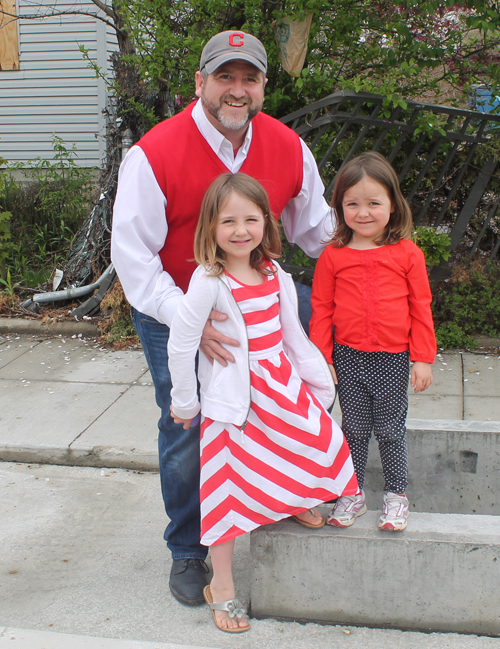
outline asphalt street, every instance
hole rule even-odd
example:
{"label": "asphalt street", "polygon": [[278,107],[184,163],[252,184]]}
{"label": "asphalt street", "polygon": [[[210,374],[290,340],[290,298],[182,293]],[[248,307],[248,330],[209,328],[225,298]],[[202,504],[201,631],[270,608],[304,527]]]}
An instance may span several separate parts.
{"label": "asphalt street", "polygon": [[[425,633],[261,620],[252,620],[251,632],[236,637],[217,631],[207,607],[184,607],[172,598],[167,587],[170,559],[161,536],[165,521],[157,473],[129,470],[0,463],[0,541],[2,549],[0,556],[0,648],[21,649],[159,649],[226,649],[243,648],[316,649],[320,648],[352,649],[500,649],[500,639],[456,634]],[[235,575],[238,596],[248,604],[250,580],[249,538],[241,537],[236,542]],[[335,571],[335,557],[331,557],[324,570]],[[106,642],[105,638],[123,640],[119,643]]]}

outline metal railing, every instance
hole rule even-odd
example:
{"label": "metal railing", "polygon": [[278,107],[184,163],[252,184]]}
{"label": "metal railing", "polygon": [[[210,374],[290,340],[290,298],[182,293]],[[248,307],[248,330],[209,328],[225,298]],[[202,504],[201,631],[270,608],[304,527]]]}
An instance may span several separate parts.
{"label": "metal railing", "polygon": [[[450,237],[452,254],[464,256],[480,255],[494,259],[500,250],[500,176],[496,173],[498,164],[494,146],[500,132],[500,116],[407,100],[406,107],[399,106],[390,110],[389,115],[383,104],[384,97],[369,93],[356,93],[352,91],[339,91],[281,119],[304,139],[314,154],[326,187],[325,197],[330,200],[337,174],[342,165],[358,154],[368,150],[378,151],[387,157],[398,173],[403,193],[411,205],[415,224],[438,227]],[[292,262],[297,250],[294,246],[287,254],[285,262],[291,272],[312,276],[312,269],[305,269]]]}

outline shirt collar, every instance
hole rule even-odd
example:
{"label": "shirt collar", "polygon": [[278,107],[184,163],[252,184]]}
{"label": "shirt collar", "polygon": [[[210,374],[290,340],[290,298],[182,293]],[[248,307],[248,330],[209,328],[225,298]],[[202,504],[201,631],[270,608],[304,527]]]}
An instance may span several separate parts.
{"label": "shirt collar", "polygon": [[[204,138],[217,155],[224,149],[233,148],[231,143],[212,125],[208,119],[202,106],[201,100],[198,100],[193,109],[192,116],[199,130]],[[246,155],[251,144],[253,126],[250,120],[243,144],[240,148],[241,152]]]}

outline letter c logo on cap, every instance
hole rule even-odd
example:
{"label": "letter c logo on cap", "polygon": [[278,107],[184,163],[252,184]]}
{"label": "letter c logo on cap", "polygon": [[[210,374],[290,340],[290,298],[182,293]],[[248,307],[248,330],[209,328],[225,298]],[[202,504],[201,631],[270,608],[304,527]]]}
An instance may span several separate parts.
{"label": "letter c logo on cap", "polygon": [[244,33],[240,32],[233,32],[229,37],[229,44],[233,47],[240,47],[244,45]]}

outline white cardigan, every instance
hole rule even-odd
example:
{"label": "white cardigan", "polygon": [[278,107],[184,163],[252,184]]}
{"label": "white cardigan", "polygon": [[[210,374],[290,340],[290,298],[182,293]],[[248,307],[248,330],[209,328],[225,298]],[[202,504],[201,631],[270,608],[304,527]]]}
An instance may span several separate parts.
{"label": "white cardigan", "polygon": [[[216,361],[212,365],[203,353],[199,353],[198,377],[200,384],[201,412],[208,418],[241,426],[245,423],[250,407],[250,376],[248,354],[248,336],[243,315],[234,298],[226,276],[209,277],[202,266],[198,266],[191,279],[188,291],[183,297],[172,321],[168,346],[169,365],[173,386],[171,393],[173,411],[184,420],[194,418],[200,410],[195,369],[195,360],[204,327],[212,308],[229,316],[224,322],[212,321],[213,327],[227,336],[239,341],[239,347],[227,346],[236,360],[225,367]],[[273,261],[277,269],[280,289],[280,318],[284,351],[302,379],[325,408],[329,408],[335,400],[335,386],[328,366],[321,352],[307,337],[300,323],[298,315],[298,298],[292,277]]]}

